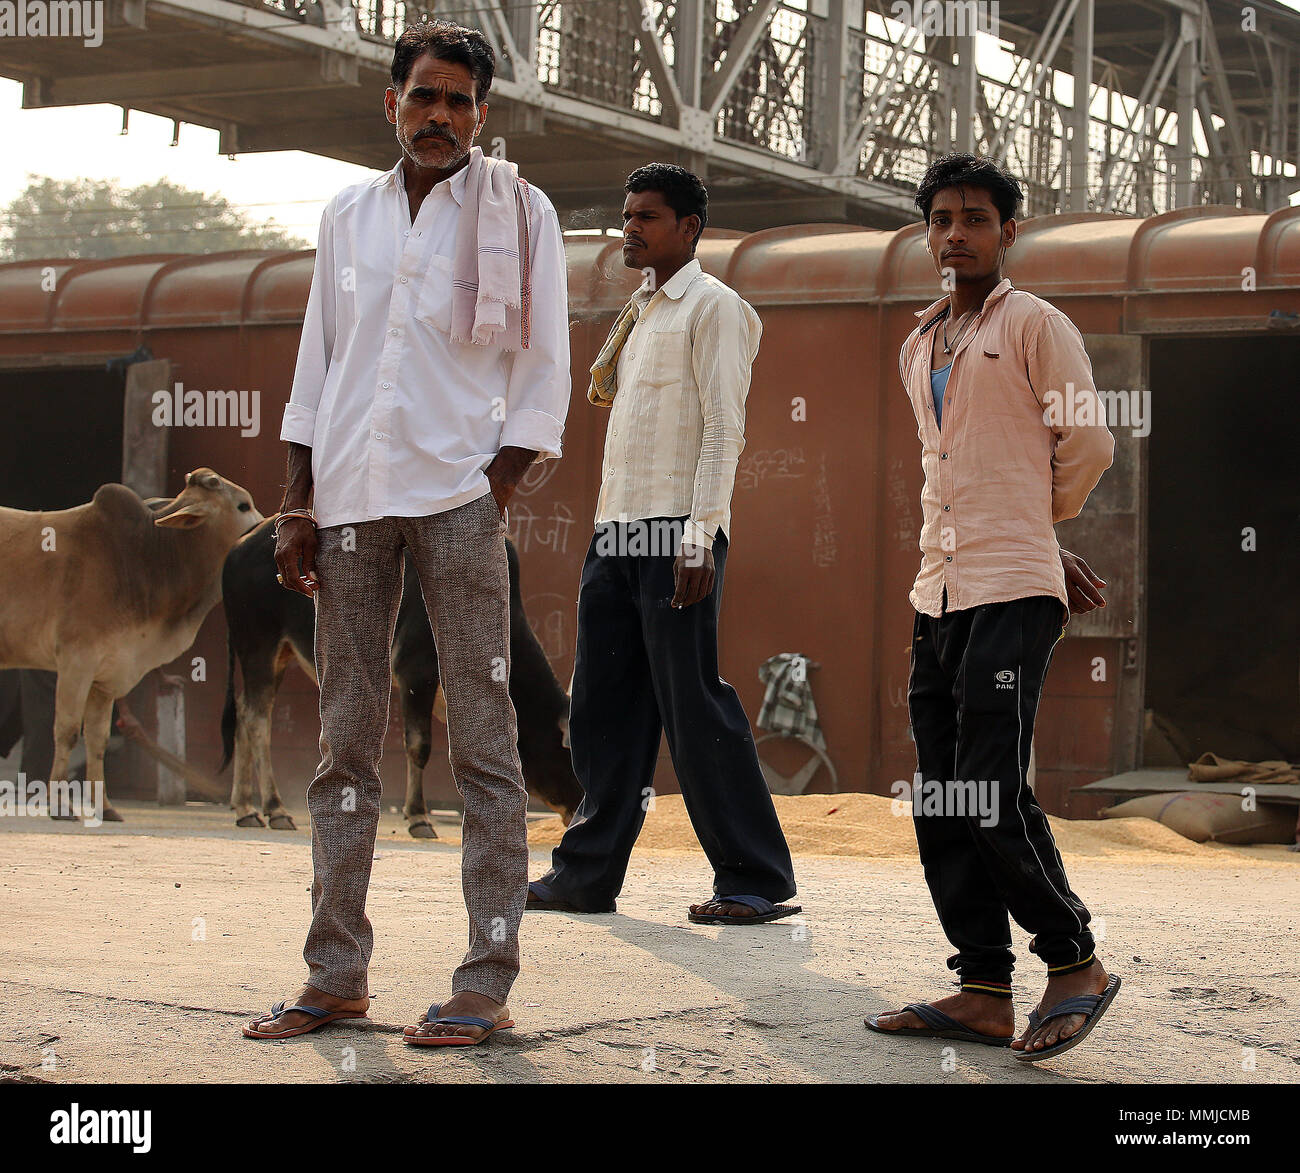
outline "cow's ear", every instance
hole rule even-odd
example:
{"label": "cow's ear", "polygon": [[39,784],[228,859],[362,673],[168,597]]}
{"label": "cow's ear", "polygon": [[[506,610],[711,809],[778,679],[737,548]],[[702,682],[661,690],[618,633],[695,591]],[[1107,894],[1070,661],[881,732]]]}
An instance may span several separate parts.
{"label": "cow's ear", "polygon": [[204,524],[208,519],[208,512],[191,507],[186,507],[162,517],[156,517],[153,522],[157,526],[190,529]]}

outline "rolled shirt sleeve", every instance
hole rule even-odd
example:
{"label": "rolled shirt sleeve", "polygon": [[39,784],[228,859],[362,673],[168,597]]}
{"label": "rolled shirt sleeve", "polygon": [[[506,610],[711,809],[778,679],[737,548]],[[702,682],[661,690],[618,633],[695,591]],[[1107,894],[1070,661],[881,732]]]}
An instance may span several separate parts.
{"label": "rolled shirt sleeve", "polygon": [[536,211],[531,251],[531,324],[529,349],[507,353],[509,368],[505,416],[500,443],[502,447],[511,446],[537,451],[538,460],[561,457],[563,431],[571,394],[571,380],[567,296],[567,268],[558,217],[551,202],[535,188],[530,188]]}
{"label": "rolled shirt sleeve", "polygon": [[335,343],[336,308],[335,303],[336,281],[333,241],[335,202],[332,198],[322,214],[313,273],[304,320],[290,399],[285,408],[280,436],[281,440],[310,447],[314,445],[316,417]]}
{"label": "rolled shirt sleeve", "polygon": [[1092,369],[1080,332],[1065,315],[1055,311],[1044,316],[1028,348],[1026,357],[1029,380],[1055,438],[1052,462],[1052,524],[1077,517],[1100,478],[1113,461],[1114,439],[1106,423],[1106,409],[1094,385]]}
{"label": "rolled shirt sleeve", "polygon": [[745,404],[750,384],[752,364],[758,351],[762,328],[758,315],[742,298],[729,292],[708,302],[693,327],[691,343],[693,370],[704,420],[700,454],[694,480],[691,512],[682,541],[711,548],[732,496],[739,457],[744,447]]}

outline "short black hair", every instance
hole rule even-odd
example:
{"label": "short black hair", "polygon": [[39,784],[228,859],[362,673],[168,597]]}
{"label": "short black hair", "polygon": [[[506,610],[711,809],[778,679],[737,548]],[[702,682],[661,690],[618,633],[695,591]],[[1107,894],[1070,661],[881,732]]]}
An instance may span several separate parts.
{"label": "short black hair", "polygon": [[988,191],[1002,223],[1014,217],[1022,196],[1021,185],[1006,168],[990,158],[966,153],[949,153],[932,163],[918,185],[914,202],[928,225],[933,201],[939,191],[952,186],[978,186]]}
{"label": "short black hair", "polygon": [[495,73],[495,53],[490,43],[481,31],[442,20],[423,20],[407,28],[396,38],[390,74],[393,88],[400,92],[418,59],[427,54],[442,60],[462,64],[469,69],[475,85],[476,100],[480,103],[486,99]]}
{"label": "short black hair", "polygon": [[636,169],[626,178],[625,191],[629,193],[656,191],[661,193],[665,202],[674,212],[678,220],[690,215],[699,216],[701,224],[700,230],[691,242],[693,251],[708,220],[708,195],[706,187],[697,175],[677,165],[653,161]]}

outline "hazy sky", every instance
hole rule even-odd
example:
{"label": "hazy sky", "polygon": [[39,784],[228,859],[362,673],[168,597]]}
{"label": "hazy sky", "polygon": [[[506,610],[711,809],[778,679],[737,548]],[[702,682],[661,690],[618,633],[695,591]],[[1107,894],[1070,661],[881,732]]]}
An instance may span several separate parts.
{"label": "hazy sky", "polygon": [[[313,242],[324,202],[341,187],[377,173],[372,170],[301,152],[241,155],[232,160],[218,153],[218,132],[191,124],[182,124],[178,146],[172,148],[172,122],[132,110],[128,135],[120,135],[122,112],[116,105],[38,110],[21,109],[21,84],[0,78],[0,125],[4,125],[4,156],[0,166],[0,203],[7,203],[26,186],[28,173],[64,179],[78,178],[115,179],[129,186],[164,178],[188,187],[222,195],[245,209],[253,220],[273,220]],[[375,93],[375,118],[382,118],[381,93]],[[1300,0],[1283,0],[1288,6],[1300,10]]]}

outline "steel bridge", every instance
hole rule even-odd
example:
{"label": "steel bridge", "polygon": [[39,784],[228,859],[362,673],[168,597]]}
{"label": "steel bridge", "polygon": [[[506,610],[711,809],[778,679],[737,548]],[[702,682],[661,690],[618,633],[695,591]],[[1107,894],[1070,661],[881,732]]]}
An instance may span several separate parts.
{"label": "steel bridge", "polygon": [[22,80],[27,108],[109,103],[219,130],[222,153],[298,149],[385,169],[397,158],[393,135],[380,110],[394,36],[426,14],[482,28],[499,54],[483,145],[516,161],[554,199],[567,228],[616,224],[625,173],[651,158],[678,162],[704,175],[711,192],[711,224],[740,230],[822,220],[891,228],[915,218],[909,194],[930,160],[947,149],[970,150],[1001,157],[1026,184],[1029,214],[1097,210],[1142,215],[1205,203],[1273,211],[1300,187],[1300,13],[1268,0],[1005,0],[1001,3],[855,0],[456,0],[427,7],[398,0],[107,0],[104,42],[93,50],[68,37],[0,38],[0,74]]}

